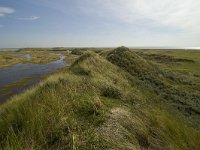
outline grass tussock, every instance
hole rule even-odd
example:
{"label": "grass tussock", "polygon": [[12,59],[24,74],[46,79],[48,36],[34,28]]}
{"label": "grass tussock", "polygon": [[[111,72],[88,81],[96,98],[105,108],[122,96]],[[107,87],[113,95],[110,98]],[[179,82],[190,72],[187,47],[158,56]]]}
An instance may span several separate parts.
{"label": "grass tussock", "polygon": [[[106,55],[106,59],[97,54],[91,52],[82,55],[74,62],[72,66],[63,72],[52,76],[32,89],[14,97],[0,108],[0,148],[3,149],[182,149],[200,149],[200,144],[199,140],[200,136],[199,129],[191,126],[183,115],[179,115],[171,110],[165,103],[166,109],[156,103],[160,97],[155,91],[149,88],[149,86],[154,87],[148,80],[158,72],[145,59],[125,48],[119,48]],[[158,80],[166,84],[171,85],[166,81]]]}

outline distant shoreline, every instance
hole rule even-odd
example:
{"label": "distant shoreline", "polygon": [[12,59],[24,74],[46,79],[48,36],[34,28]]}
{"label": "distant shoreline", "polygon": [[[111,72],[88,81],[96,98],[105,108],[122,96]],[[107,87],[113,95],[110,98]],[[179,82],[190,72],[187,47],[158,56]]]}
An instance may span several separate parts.
{"label": "distant shoreline", "polygon": [[13,50],[13,51],[21,49],[19,48],[0,48],[0,51],[9,50]]}
{"label": "distant shoreline", "polygon": [[[153,49],[158,50],[200,50],[200,47],[141,47],[137,46],[139,47],[130,47],[128,48],[135,49],[139,49],[146,50],[144,49],[149,50],[147,49],[151,50]],[[29,48],[116,48],[114,47],[26,47]],[[0,51],[5,50],[15,50],[24,49],[22,48],[0,48]]]}

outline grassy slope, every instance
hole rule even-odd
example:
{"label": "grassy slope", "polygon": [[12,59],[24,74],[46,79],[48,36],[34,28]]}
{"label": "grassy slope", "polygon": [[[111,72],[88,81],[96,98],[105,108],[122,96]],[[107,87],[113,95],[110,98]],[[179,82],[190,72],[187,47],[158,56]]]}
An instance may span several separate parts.
{"label": "grassy slope", "polygon": [[[165,91],[171,91],[171,84],[163,75],[156,79],[158,70],[141,57],[125,48],[121,48],[114,51],[107,55],[108,60],[96,54],[91,53],[87,53],[82,56],[66,71],[50,77],[44,82],[32,89],[20,95],[14,97],[7,103],[2,106],[0,110],[0,144],[3,149],[143,149],[200,149],[200,141],[199,143],[200,133],[198,127],[189,123],[184,111],[175,110],[171,111],[174,107],[167,103],[169,102],[161,95],[172,94]],[[161,84],[164,88],[164,90],[157,89],[157,85]],[[175,99],[174,104],[179,100]],[[158,105],[161,100],[164,100]]]}
{"label": "grassy slope", "polygon": [[[108,59],[112,62],[128,72],[132,75],[139,78],[143,83],[140,83],[147,86],[152,89],[158,96],[159,94],[159,101],[170,104],[174,106],[187,116],[189,115],[197,126],[199,125],[200,103],[199,105],[200,94],[198,90],[200,86],[199,85],[198,83],[194,83],[191,79],[194,79],[190,76],[187,76],[183,74],[171,72],[167,72],[161,68],[159,68],[153,64],[144,59],[135,53],[130,51],[131,50],[125,49],[123,50],[119,48],[114,51],[109,55],[108,54]],[[196,117],[195,121],[194,117]]]}

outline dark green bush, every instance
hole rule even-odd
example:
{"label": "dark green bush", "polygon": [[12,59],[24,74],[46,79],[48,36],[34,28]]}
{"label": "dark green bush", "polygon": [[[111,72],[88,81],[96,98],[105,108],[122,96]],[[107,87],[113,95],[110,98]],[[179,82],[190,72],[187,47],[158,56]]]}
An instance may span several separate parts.
{"label": "dark green bush", "polygon": [[88,50],[84,48],[75,48],[74,50],[73,48],[71,54],[76,55],[80,55],[84,54],[85,50],[86,51]]}
{"label": "dark green bush", "polygon": [[86,75],[87,76],[91,74],[91,71],[89,70],[87,70],[79,66],[74,67],[72,70],[74,71],[72,72],[78,75]]}
{"label": "dark green bush", "polygon": [[117,87],[113,85],[108,84],[104,85],[101,89],[101,95],[107,97],[118,99],[122,98],[122,94],[123,96],[121,89],[120,89]]}

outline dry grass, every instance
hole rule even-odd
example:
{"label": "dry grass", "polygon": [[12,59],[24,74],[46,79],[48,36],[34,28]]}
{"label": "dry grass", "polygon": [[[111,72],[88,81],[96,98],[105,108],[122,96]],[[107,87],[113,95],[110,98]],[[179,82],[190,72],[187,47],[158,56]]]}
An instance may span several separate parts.
{"label": "dry grass", "polygon": [[[200,136],[199,129],[191,126],[187,119],[179,112],[175,111],[171,111],[170,106],[166,103],[158,105],[156,101],[160,100],[160,95],[156,93],[145,84],[135,73],[143,74],[140,69],[132,75],[127,70],[120,68],[120,66],[115,65],[98,55],[93,53],[87,53],[77,59],[71,67],[63,72],[52,76],[32,89],[11,99],[8,103],[4,104],[0,109],[0,147],[3,149],[131,149],[187,149],[200,149],[200,144],[199,140]],[[138,61],[143,58],[136,55]],[[148,65],[148,60],[144,63]]]}
{"label": "dry grass", "polygon": [[25,62],[26,60],[25,59],[21,57],[17,57],[13,55],[12,56],[13,52],[8,53],[10,52],[0,52],[0,68],[2,68],[10,66],[21,62]]}

